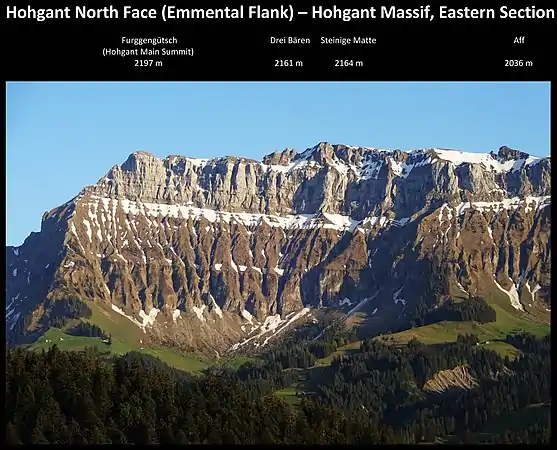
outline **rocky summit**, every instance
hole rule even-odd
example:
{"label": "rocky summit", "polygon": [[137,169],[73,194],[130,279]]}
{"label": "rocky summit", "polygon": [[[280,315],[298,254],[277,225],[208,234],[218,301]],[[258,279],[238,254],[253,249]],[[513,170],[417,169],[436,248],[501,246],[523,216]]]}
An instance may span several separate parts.
{"label": "rocky summit", "polygon": [[84,188],[75,198],[43,215],[40,233],[32,233],[20,247],[6,247],[6,339],[12,343],[26,342],[45,332],[60,300],[75,299],[93,303],[107,316],[123,316],[139,331],[142,341],[218,354],[266,345],[287,329],[304,322],[319,322],[320,312],[334,310],[349,317],[360,311],[366,319],[357,324],[371,334],[387,330],[407,315],[419,301],[433,307],[451,296],[499,295],[512,313],[549,321],[551,256],[550,249],[551,172],[550,157],[540,158],[507,147],[483,154],[444,149],[389,150],[322,143],[300,153],[290,149],[266,155],[261,161],[229,156],[207,160],[170,155],[164,160],[145,152],[133,152],[121,166],[115,166],[94,185]]}

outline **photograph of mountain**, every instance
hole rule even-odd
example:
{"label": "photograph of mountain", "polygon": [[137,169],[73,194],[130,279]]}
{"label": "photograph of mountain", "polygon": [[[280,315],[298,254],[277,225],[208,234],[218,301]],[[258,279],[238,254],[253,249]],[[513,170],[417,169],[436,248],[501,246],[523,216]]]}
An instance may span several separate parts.
{"label": "photograph of mountain", "polygon": [[551,208],[551,158],[549,154],[549,83],[7,83],[6,341],[7,363],[6,431],[8,443],[548,443],[550,438]]}

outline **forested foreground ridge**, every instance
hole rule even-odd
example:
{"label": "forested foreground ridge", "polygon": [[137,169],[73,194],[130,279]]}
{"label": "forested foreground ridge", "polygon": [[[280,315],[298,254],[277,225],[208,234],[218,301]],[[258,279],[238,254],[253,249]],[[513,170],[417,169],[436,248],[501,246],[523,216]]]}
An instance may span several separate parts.
{"label": "forested foreground ridge", "polygon": [[[160,444],[187,443],[226,444],[311,443],[418,443],[423,442],[544,444],[550,441],[551,363],[550,335],[540,339],[526,334],[508,336],[507,341],[521,351],[515,359],[503,358],[494,351],[483,349],[475,336],[462,336],[454,343],[427,346],[415,340],[404,346],[378,340],[364,340],[356,352],[332,360],[329,365],[314,365],[315,358],[331,352],[344,338],[325,336],[324,340],[292,339],[235,369],[223,367],[209,369],[202,377],[194,377],[165,365],[156,359],[135,353],[109,358],[94,350],[64,352],[53,346],[47,351],[38,352],[19,348],[6,350],[6,438],[8,444],[52,443],[81,444],[109,443]],[[298,387],[299,403],[287,404],[276,392],[290,385],[302,374],[305,379]]]}

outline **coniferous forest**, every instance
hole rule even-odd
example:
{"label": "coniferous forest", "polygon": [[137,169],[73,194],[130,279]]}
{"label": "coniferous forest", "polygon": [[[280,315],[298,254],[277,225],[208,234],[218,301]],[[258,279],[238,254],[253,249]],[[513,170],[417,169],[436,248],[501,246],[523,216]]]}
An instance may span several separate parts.
{"label": "coniferous forest", "polygon": [[[60,443],[85,444],[108,443],[158,444],[189,443],[226,444],[311,443],[411,443],[443,441],[453,443],[485,443],[540,444],[549,443],[551,433],[550,420],[551,361],[550,336],[540,339],[526,334],[510,336],[506,339],[522,351],[514,361],[482,348],[475,336],[460,336],[456,343],[427,346],[415,340],[401,346],[388,341],[368,340],[362,342],[359,351],[333,360],[330,365],[314,366],[316,359],[322,358],[354,337],[333,332],[318,339],[297,337],[287,340],[239,368],[214,367],[199,378],[174,369],[154,358],[134,353],[110,358],[94,350],[67,352],[58,350],[56,346],[41,352],[19,349],[6,349],[6,438],[8,444]],[[455,388],[441,392],[429,392],[423,388],[437,373],[457,367],[465,367],[473,383],[469,389]],[[298,388],[299,404],[286,404],[275,392],[296,382],[304,373],[303,388]],[[535,415],[534,420],[525,420],[524,411]],[[493,423],[507,424],[492,430]]]}

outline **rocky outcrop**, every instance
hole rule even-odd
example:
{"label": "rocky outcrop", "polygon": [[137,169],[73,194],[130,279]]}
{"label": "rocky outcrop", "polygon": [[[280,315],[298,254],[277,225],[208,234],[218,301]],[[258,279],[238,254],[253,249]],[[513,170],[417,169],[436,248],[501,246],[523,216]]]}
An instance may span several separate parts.
{"label": "rocky outcrop", "polygon": [[469,390],[478,386],[477,380],[471,376],[467,367],[463,366],[458,366],[453,369],[443,370],[436,373],[432,378],[427,381],[423,387],[423,390],[430,393],[435,393],[442,394],[454,390]]}
{"label": "rocky outcrop", "polygon": [[[436,373],[424,384],[423,389],[426,393],[444,394],[455,391],[470,390],[476,388],[479,384],[479,380],[470,373],[470,369],[465,365],[460,365],[451,369],[441,370]],[[503,365],[500,369],[484,375],[488,380],[499,381],[506,377],[513,376],[516,374],[507,367]]]}
{"label": "rocky outcrop", "polygon": [[[516,313],[550,317],[550,161],[502,147],[497,154],[473,154],[435,148],[404,152],[321,143],[299,154],[293,150],[271,153],[260,162],[245,158],[229,157],[205,160],[172,155],[162,160],[146,152],[135,152],[120,166],[113,167],[96,185],[85,188],[76,198],[44,215],[40,233],[33,233],[22,246],[6,248],[7,318],[8,338],[14,342],[31,332],[39,332],[44,299],[76,298],[94,301],[110,312],[126,315],[158,341],[223,351],[248,345],[265,345],[270,338],[296,322],[310,318],[312,309],[323,307],[343,308],[349,315],[360,302],[367,302],[385,327],[415,301],[436,302],[444,296],[495,291]],[[431,275],[443,271],[443,287]]]}

